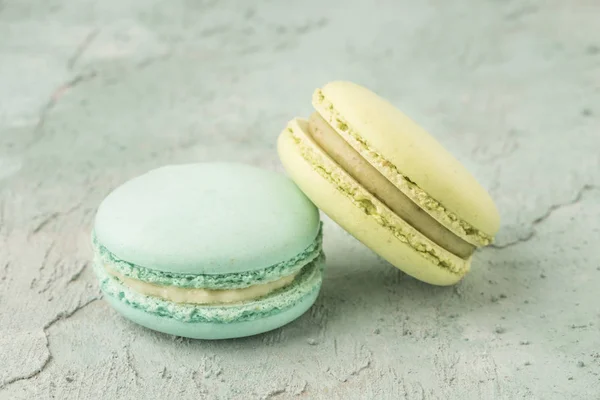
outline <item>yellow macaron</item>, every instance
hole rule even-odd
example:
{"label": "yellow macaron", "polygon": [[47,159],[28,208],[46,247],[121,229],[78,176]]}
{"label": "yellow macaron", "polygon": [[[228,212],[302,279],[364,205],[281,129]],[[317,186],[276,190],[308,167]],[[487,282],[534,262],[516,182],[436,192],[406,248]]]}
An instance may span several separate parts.
{"label": "yellow macaron", "polygon": [[455,284],[469,271],[473,252],[478,248],[490,244],[500,225],[500,217],[491,197],[465,168],[428,133],[387,101],[365,88],[349,82],[330,82],[314,92],[313,105],[316,111],[308,120],[299,118],[290,121],[278,140],[278,152],[285,169],[300,188],[316,205],[346,230],[393,265],[422,281],[439,285]]}

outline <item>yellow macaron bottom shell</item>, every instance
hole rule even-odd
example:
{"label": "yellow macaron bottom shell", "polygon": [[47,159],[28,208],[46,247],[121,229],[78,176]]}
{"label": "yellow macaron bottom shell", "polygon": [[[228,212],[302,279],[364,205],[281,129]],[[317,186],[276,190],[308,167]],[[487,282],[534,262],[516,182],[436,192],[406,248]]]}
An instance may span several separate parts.
{"label": "yellow macaron bottom shell", "polygon": [[446,208],[399,171],[394,164],[385,158],[354,130],[326,97],[321,89],[317,89],[313,96],[313,105],[319,114],[366,160],[408,197],[449,230],[467,242],[479,247],[487,246],[494,241],[492,236],[476,228]]}
{"label": "yellow macaron bottom shell", "polygon": [[308,133],[308,124],[306,120],[293,119],[278,139],[278,151],[285,169],[299,187],[316,205],[346,230],[389,262],[415,278],[435,285],[450,285],[456,283],[469,271],[471,258],[462,259],[439,246],[423,235],[393,212],[349,175],[326,154],[314,141]]}
{"label": "yellow macaron bottom shell", "polygon": [[158,298],[176,303],[209,305],[238,303],[257,299],[289,285],[294,281],[295,277],[299,274],[300,270],[271,282],[253,285],[244,288],[230,289],[185,288],[174,286],[158,285],[127,277],[107,265],[103,265],[105,270],[112,277],[117,279],[125,286],[135,292],[144,295]]}

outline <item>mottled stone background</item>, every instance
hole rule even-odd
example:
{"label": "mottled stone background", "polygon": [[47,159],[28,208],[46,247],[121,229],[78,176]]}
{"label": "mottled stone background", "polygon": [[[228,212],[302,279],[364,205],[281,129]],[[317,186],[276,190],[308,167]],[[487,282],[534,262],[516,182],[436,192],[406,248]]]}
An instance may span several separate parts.
{"label": "mottled stone background", "polygon": [[[597,0],[315,1],[0,0],[0,399],[56,398],[357,399],[599,399],[600,393],[600,4]],[[101,300],[90,267],[89,233],[97,205],[109,191],[127,179],[164,164],[231,159],[281,171],[275,148],[276,137],[290,117],[309,114],[312,90],[334,78],[358,81],[388,98],[437,136],[495,196],[504,221],[496,246],[477,253],[472,273],[456,287],[440,288],[423,284],[395,270],[327,219],[325,229],[328,270],[321,296],[311,311],[289,326],[257,337],[219,342],[193,341],[154,333],[122,319]]]}

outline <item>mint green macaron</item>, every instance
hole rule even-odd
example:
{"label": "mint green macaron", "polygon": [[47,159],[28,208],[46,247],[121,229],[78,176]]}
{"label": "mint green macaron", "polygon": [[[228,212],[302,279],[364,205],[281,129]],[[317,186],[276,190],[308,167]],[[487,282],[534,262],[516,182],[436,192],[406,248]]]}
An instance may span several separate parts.
{"label": "mint green macaron", "polygon": [[106,299],[123,316],[148,328],[174,335],[202,339],[223,339],[253,335],[281,327],[302,315],[314,302],[320,290],[324,263],[321,228],[318,210],[293,183],[283,175],[242,164],[216,163],[203,163],[169,166],[153,170],[123,184],[107,196],[98,209],[92,236],[94,252],[94,268]]}

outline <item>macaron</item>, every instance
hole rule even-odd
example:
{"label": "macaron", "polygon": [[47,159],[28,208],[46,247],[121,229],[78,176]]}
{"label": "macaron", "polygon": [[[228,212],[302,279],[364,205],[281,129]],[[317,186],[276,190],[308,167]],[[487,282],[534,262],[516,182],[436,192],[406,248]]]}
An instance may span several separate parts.
{"label": "macaron", "polygon": [[93,230],[94,268],[106,300],[121,314],[135,323],[157,331],[179,336],[202,339],[221,339],[248,336],[278,328],[298,318],[315,302],[321,286],[324,259],[319,211],[290,179],[281,174],[242,164],[216,163],[163,166],[131,180],[110,193],[99,206]]}
{"label": "macaron", "polygon": [[417,279],[436,285],[450,285],[460,281],[469,270],[475,249],[491,244],[500,224],[500,217],[494,202],[488,193],[456,158],[451,155],[437,140],[390,103],[371,91],[354,83],[338,81],[330,83],[314,92],[312,103],[316,111],[309,119],[296,118],[290,121],[278,139],[278,152],[287,173],[316,205],[347,231],[393,265]]}

